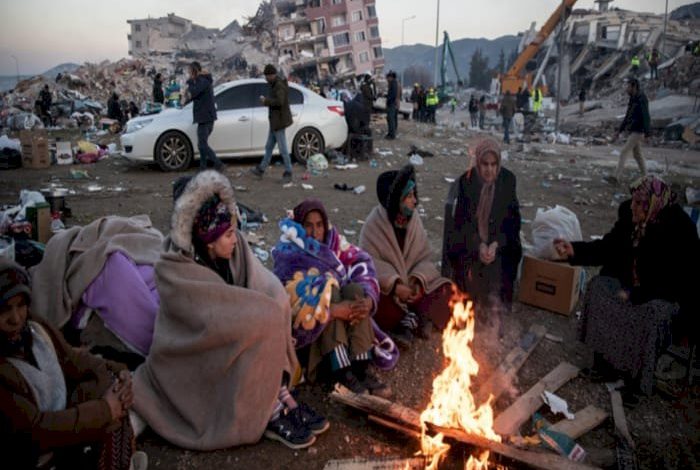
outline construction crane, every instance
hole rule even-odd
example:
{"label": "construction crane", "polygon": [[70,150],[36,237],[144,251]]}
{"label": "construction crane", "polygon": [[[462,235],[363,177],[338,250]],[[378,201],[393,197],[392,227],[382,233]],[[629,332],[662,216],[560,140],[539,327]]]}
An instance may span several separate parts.
{"label": "construction crane", "polygon": [[[518,89],[525,86],[529,89],[532,85],[532,73],[524,73],[528,62],[534,58],[541,47],[555,29],[564,16],[565,21],[577,0],[563,0],[542,27],[533,41],[525,47],[519,55],[514,63],[505,74],[500,76],[501,88],[501,93],[509,91],[513,94],[517,93]],[[562,16],[562,8],[566,9]]]}
{"label": "construction crane", "polygon": [[447,31],[444,31],[444,37],[442,51],[442,59],[440,69],[440,84],[438,87],[438,96],[442,102],[448,96],[446,75],[447,69],[447,61],[448,53],[451,60],[457,80],[457,87],[459,87],[462,83],[458,70],[451,44]]}

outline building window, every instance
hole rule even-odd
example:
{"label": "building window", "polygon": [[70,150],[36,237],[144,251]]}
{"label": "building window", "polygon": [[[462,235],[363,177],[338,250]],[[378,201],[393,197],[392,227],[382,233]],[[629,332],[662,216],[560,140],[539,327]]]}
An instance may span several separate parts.
{"label": "building window", "polygon": [[345,46],[350,44],[350,38],[349,33],[341,33],[343,34],[338,34],[333,36],[333,40],[335,48],[336,47],[340,47]]}
{"label": "building window", "polygon": [[139,24],[135,24],[134,27],[134,31],[136,32],[140,32],[141,30],[141,25]]}
{"label": "building window", "polygon": [[367,10],[368,18],[374,18],[378,15],[376,15],[376,10],[375,5],[369,5],[368,7],[367,5]]}
{"label": "building window", "polygon": [[362,14],[362,10],[359,10],[352,12],[352,22],[355,22],[362,21],[363,17]]}
{"label": "building window", "polygon": [[369,55],[367,51],[366,51],[359,53],[359,62],[362,63],[367,63],[369,60]]}
{"label": "building window", "polygon": [[378,46],[373,48],[373,51],[375,59],[379,59],[383,57],[383,51],[381,46]]}
{"label": "building window", "polygon": [[333,5],[335,5],[343,3],[343,0],[332,0],[331,3]]}
{"label": "building window", "polygon": [[380,37],[379,30],[378,26],[374,26],[370,27],[370,37],[372,38],[376,38]]}
{"label": "building window", "polygon": [[343,15],[336,15],[332,17],[331,23],[333,27],[341,26],[346,24],[346,17],[343,13]]}
{"label": "building window", "polygon": [[142,47],[142,42],[137,40],[135,44],[135,46],[137,49]]}
{"label": "building window", "polygon": [[359,31],[355,33],[355,41],[358,42],[362,42],[366,41],[366,36],[365,31]]}

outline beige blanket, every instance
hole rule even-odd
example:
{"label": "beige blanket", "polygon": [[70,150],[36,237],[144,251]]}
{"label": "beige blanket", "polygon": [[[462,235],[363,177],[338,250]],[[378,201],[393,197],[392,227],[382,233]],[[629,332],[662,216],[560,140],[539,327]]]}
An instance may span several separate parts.
{"label": "beige blanket", "polygon": [[162,250],[163,236],[157,229],[153,228],[149,216],[142,215],[129,218],[114,216],[100,218],[83,227],[73,227],[54,235],[48,242],[42,262],[32,270],[32,312],[58,328],[62,328],[68,321],[80,302],[83,293],[101,272],[109,255],[117,251],[123,252],[137,264],[154,265],[158,259]]}
{"label": "beige blanket", "polygon": [[156,265],[156,277],[161,303],[150,353],[145,363],[136,370],[134,379],[135,409],[159,435],[177,446],[195,450],[211,450],[252,443],[259,440],[271,415],[284,372],[291,373],[297,366],[291,335],[291,311],[287,294],[279,280],[259,262],[239,232],[231,267],[233,273],[244,273],[245,279],[235,281],[245,287],[226,284],[216,272],[197,263],[166,240],[167,251]]}
{"label": "beige blanket", "polygon": [[382,294],[388,295],[398,279],[408,285],[410,277],[414,277],[420,282],[426,293],[430,293],[441,286],[450,283],[449,279],[441,277],[432,260],[433,254],[430,248],[427,233],[420,218],[417,214],[411,218],[407,227],[407,233],[403,250],[401,250],[386,211],[382,206],[378,205],[371,212],[360,233],[360,246],[370,254],[373,258]]}

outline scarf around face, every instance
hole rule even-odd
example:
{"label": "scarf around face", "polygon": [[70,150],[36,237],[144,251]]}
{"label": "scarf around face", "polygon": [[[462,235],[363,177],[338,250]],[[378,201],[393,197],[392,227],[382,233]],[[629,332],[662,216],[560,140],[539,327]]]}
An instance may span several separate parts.
{"label": "scarf around face", "polygon": [[[489,239],[489,222],[495,194],[495,182],[500,172],[501,162],[500,146],[493,139],[485,139],[478,144],[475,151],[476,157],[476,166],[477,174],[482,185],[476,214],[477,218],[478,230],[480,238],[483,243],[488,243]],[[481,173],[480,165],[490,153],[495,155],[498,167],[496,177],[492,182],[488,183],[485,181]]]}

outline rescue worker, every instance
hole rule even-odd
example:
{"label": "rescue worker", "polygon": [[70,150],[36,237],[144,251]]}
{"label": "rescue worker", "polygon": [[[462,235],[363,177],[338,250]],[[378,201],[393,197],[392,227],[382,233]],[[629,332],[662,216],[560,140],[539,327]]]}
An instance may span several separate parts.
{"label": "rescue worker", "polygon": [[631,65],[632,75],[637,76],[639,71],[640,65],[641,63],[638,55],[634,54],[631,59]]}
{"label": "rescue worker", "polygon": [[426,96],[427,118],[427,122],[436,123],[436,110],[439,103],[439,99],[435,89],[431,87],[428,91],[428,93]]}
{"label": "rescue worker", "polygon": [[542,107],[543,99],[543,94],[540,86],[535,87],[532,92],[533,106],[533,111],[535,114],[539,113]]}

